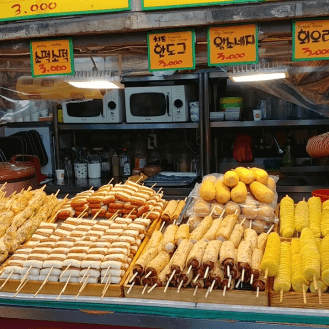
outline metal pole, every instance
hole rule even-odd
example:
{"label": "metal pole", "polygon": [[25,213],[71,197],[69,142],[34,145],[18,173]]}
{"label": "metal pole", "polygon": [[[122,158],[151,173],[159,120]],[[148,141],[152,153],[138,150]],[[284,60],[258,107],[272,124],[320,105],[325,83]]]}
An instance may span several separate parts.
{"label": "metal pole", "polygon": [[209,103],[209,73],[205,71],[204,76],[204,128],[204,132],[205,154],[205,174],[210,174],[211,172],[211,141],[210,134]]}
{"label": "metal pole", "polygon": [[60,152],[59,142],[58,123],[58,112],[56,106],[54,106],[53,109],[53,124],[54,136],[55,146],[54,144],[55,150],[55,160],[56,168],[54,169],[60,169],[60,160],[59,156]]}
{"label": "metal pole", "polygon": [[204,151],[204,118],[203,114],[204,110],[204,102],[203,77],[203,73],[199,73],[199,86],[198,84],[199,92],[199,116],[200,120],[199,124],[200,138],[200,174],[202,178],[204,175],[204,167],[205,169],[204,162],[205,158]]}

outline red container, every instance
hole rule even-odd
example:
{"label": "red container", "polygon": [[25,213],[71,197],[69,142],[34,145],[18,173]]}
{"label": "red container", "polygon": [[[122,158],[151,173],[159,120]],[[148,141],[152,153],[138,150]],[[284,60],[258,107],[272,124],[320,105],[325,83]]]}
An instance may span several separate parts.
{"label": "red container", "polygon": [[320,189],[312,191],[312,196],[316,197],[320,197],[322,202],[324,202],[329,199],[329,189]]}

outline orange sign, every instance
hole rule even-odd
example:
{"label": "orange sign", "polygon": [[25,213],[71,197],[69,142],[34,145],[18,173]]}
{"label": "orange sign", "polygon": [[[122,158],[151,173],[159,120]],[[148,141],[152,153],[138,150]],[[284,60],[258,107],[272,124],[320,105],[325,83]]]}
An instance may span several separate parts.
{"label": "orange sign", "polygon": [[240,25],[226,26],[212,27],[208,29],[208,65],[212,66],[246,64],[253,64],[258,62],[258,28],[257,24],[250,24],[246,25]]}
{"label": "orange sign", "polygon": [[150,71],[154,71],[194,69],[195,67],[195,31],[177,31],[175,32],[159,32],[155,33],[153,32],[148,34],[148,47],[149,69]]}
{"label": "orange sign", "polygon": [[30,43],[31,62],[32,72],[32,77],[50,76],[59,75],[74,75],[74,59],[73,50],[72,39],[67,39],[63,40],[56,40],[38,41],[34,41]]}
{"label": "orange sign", "polygon": [[329,59],[329,20],[315,19],[317,20],[311,20],[293,21],[293,30],[292,43],[293,47],[292,58],[293,61],[301,61],[325,59]]}

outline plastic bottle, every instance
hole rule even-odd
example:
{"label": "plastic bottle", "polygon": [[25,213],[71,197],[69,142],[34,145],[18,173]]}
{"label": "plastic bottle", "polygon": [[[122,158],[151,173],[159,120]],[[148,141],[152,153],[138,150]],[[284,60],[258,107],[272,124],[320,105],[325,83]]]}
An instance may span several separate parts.
{"label": "plastic bottle", "polygon": [[112,157],[112,167],[113,177],[118,177],[119,175],[119,157],[115,152],[114,155]]}
{"label": "plastic bottle", "polygon": [[131,175],[131,158],[129,153],[127,149],[125,147],[120,155],[120,176],[122,176],[126,177]]}
{"label": "plastic bottle", "polygon": [[134,168],[141,169],[145,167],[146,165],[146,147],[143,139],[141,135],[139,133],[136,141],[135,144],[134,164]]}

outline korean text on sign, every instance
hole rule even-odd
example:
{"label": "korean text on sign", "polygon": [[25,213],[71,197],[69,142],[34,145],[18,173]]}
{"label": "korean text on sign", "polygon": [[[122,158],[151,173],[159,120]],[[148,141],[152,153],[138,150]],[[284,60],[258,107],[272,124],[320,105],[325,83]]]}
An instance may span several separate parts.
{"label": "korean text on sign", "polygon": [[195,67],[195,36],[194,31],[178,31],[180,32],[156,33],[148,33],[148,38],[149,71],[155,71],[159,70],[194,69]]}
{"label": "korean text on sign", "polygon": [[295,21],[293,24],[293,60],[297,61],[300,60],[329,59],[329,20],[310,20],[306,21]]}
{"label": "korean text on sign", "polygon": [[31,42],[30,51],[31,49],[32,77],[42,76],[63,75],[74,75],[74,63],[73,52],[72,39],[67,40],[59,40],[41,41]]}
{"label": "korean text on sign", "polygon": [[258,28],[256,24],[249,24],[250,25],[212,27],[208,29],[208,64],[211,66],[245,64],[253,64],[258,62]]}

